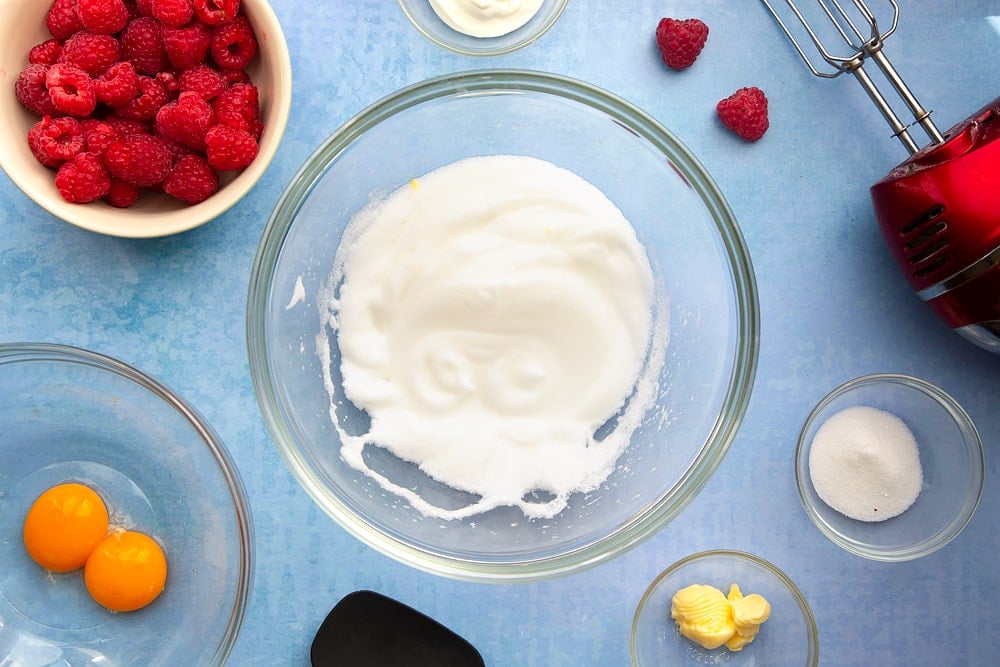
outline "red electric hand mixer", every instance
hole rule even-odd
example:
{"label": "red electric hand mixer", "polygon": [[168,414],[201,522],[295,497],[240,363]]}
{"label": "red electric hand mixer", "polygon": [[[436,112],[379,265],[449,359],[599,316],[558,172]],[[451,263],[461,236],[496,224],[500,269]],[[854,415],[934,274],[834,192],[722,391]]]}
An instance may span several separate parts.
{"label": "red electric hand mixer", "polygon": [[[884,40],[896,30],[899,9],[895,0],[886,0],[893,10],[890,27],[884,31],[864,0],[816,0],[832,27],[832,36],[840,35],[848,46],[847,56],[836,56],[827,49],[811,22],[792,0],[784,0],[832,72],[818,69],[769,0],[761,0],[815,76],[832,78],[849,71],[860,83],[911,156],[870,188],[875,214],[891,253],[917,295],[960,335],[991,352],[1000,353],[1000,97],[942,135],[883,53]],[[863,66],[869,61],[873,61],[914,117],[911,123],[904,125]],[[910,128],[919,124],[931,141],[921,149],[910,135]]]}

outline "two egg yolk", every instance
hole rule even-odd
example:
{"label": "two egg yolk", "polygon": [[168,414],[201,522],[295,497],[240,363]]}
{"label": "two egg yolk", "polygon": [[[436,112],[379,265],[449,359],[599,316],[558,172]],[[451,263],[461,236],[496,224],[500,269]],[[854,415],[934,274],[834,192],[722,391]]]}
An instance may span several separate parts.
{"label": "two egg yolk", "polygon": [[53,572],[68,572],[84,568],[84,582],[89,593],[99,604],[113,611],[132,611],[150,604],[164,589],[167,573],[166,559],[163,550],[155,540],[141,532],[117,530],[109,532],[109,518],[106,505],[98,494],[87,486],[76,483],[67,483],[52,487],[40,495],[29,510],[24,521],[23,538],[27,552],[36,563]]}

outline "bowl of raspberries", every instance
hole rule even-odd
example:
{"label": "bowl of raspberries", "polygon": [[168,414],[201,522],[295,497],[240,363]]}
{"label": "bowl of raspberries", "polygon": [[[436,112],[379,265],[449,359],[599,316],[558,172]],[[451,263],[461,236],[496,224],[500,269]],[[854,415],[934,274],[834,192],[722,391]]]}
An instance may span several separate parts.
{"label": "bowl of raspberries", "polygon": [[158,237],[186,231],[216,218],[242,198],[258,181],[278,148],[291,107],[291,61],[279,22],[266,0],[6,0],[0,34],[0,166],[21,190],[48,212],[72,224],[99,233],[123,237]]}

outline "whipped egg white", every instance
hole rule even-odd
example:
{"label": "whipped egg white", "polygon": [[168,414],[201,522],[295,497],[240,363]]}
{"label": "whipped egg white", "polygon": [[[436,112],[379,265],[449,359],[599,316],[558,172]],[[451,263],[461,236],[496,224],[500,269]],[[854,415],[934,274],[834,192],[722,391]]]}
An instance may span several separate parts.
{"label": "whipped egg white", "polygon": [[[531,157],[501,155],[465,159],[430,172],[360,211],[347,228],[319,303],[324,325],[317,340],[331,403],[331,419],[340,432],[342,458],[426,514],[452,520],[503,506],[518,506],[528,517],[553,516],[564,508],[571,492],[595,490],[608,476],[654,399],[667,336],[667,319],[648,259],[629,221],[600,190],[570,171]],[[449,487],[477,495],[478,501],[457,509],[441,509],[368,467],[362,454],[366,444],[382,447]],[[330,363],[334,344],[339,349],[343,394],[372,418],[368,433],[348,434],[337,423]],[[539,489],[547,495],[543,503],[528,497]]]}

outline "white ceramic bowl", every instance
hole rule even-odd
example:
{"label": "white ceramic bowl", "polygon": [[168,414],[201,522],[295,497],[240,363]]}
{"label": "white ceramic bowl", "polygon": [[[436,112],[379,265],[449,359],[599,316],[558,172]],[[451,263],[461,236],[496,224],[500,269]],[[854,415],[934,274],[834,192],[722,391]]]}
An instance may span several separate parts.
{"label": "white ceramic bowl", "polygon": [[159,237],[186,231],[213,220],[238,202],[259,180],[275,154],[285,129],[291,105],[291,69],[289,52],[278,20],[267,0],[242,0],[241,5],[258,36],[259,52],[248,69],[252,82],[259,88],[263,130],[256,159],[236,176],[221,179],[219,192],[195,205],[188,205],[165,195],[145,196],[131,208],[119,209],[100,201],[83,204],[69,203],[62,198],[54,184],[54,171],[42,166],[33,156],[26,142],[27,132],[39,118],[22,107],[14,95],[14,81],[27,63],[28,50],[34,45],[51,38],[46,28],[45,17],[51,3],[47,0],[0,0],[0,147],[0,166],[20,190],[51,214],[79,227],[103,234],[122,237]]}
{"label": "white ceramic bowl", "polygon": [[[247,312],[247,334],[251,373],[264,419],[293,474],[317,503],[349,531],[376,549],[424,570],[462,578],[491,581],[538,579],[580,569],[618,555],[662,527],[688,503],[713,473],[732,441],[748,403],[757,364],[758,306],[752,268],[738,226],[721,194],[697,159],[662,125],[627,102],[585,83],[540,72],[475,70],[423,81],[377,102],[346,123],[310,157],[280,199],[262,237],[252,271]],[[572,494],[567,507],[551,520],[528,520],[518,508],[505,507],[450,521],[427,516],[344,461],[332,413],[348,432],[366,433],[367,416],[349,401],[329,397],[316,341],[324,326],[316,297],[325,286],[347,223],[368,201],[405,185],[409,180],[464,157],[511,153],[543,159],[571,170],[605,192],[633,225],[669,302],[670,332],[655,403],[645,414],[606,482],[590,492]],[[386,476],[441,508],[468,506],[468,494],[433,483],[416,466],[386,454]],[[339,347],[329,350],[331,378],[339,375]]]}
{"label": "white ceramic bowl", "polygon": [[419,32],[436,44],[459,54],[475,56],[494,56],[512,52],[527,46],[537,40],[554,25],[567,5],[568,0],[543,0],[536,14],[524,25],[511,32],[494,37],[474,37],[455,30],[439,17],[428,0],[399,0],[399,4],[404,13]]}
{"label": "white ceramic bowl", "polygon": [[[894,374],[876,374],[853,379],[836,388],[820,401],[806,419],[798,440],[795,474],[800,497],[807,514],[824,535],[849,552],[874,560],[903,561],[922,557],[943,547],[958,536],[971,519],[981,499],[985,473],[982,443],[975,427],[966,411],[947,393],[925,381],[910,376]],[[843,409],[861,405],[883,410],[901,418],[916,439],[923,475],[923,486],[914,504],[896,517],[881,522],[868,522],[852,519],[831,508],[821,499],[812,484],[809,469],[809,455],[816,433],[826,420]]]}

